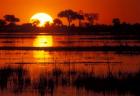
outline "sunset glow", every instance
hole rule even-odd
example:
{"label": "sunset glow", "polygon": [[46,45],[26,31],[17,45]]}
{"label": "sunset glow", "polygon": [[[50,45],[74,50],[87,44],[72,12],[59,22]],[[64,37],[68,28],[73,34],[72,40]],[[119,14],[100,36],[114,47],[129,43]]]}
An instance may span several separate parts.
{"label": "sunset glow", "polygon": [[[44,27],[46,23],[50,23],[49,24],[53,23],[53,20],[51,16],[45,13],[38,13],[34,15],[30,18],[30,22],[32,23],[36,23],[35,22],[37,23],[35,24],[40,27]],[[40,21],[38,22],[35,21]]]}
{"label": "sunset glow", "polygon": [[140,96],[139,86],[140,76],[140,27],[140,0],[1,0],[0,5],[0,75],[0,96],[16,96],[14,95],[23,96]]}

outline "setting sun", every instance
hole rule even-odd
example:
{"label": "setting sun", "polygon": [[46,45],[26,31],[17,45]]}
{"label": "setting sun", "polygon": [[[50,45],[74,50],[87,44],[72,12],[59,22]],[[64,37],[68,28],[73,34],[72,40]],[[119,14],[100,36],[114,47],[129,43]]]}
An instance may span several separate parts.
{"label": "setting sun", "polygon": [[30,23],[37,23],[34,25],[37,25],[39,27],[44,27],[46,23],[50,23],[49,24],[53,23],[53,19],[52,18],[49,14],[43,13],[38,13],[34,15],[30,18]]}

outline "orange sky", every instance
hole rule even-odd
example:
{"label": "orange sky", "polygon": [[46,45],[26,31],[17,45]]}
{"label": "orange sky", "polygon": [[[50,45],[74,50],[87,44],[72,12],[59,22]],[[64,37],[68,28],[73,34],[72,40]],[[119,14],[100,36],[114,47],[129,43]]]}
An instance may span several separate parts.
{"label": "orange sky", "polygon": [[13,14],[20,18],[22,23],[24,22],[28,22],[30,17],[34,14],[40,12],[45,12],[49,14],[54,18],[56,17],[58,12],[65,9],[72,9],[77,11],[82,10],[85,12],[94,12],[99,13],[100,17],[98,22],[101,23],[111,23],[113,17],[118,17],[123,21],[134,23],[135,22],[140,22],[140,0],[1,0],[0,5],[0,17],[1,19],[3,15],[8,14]]}

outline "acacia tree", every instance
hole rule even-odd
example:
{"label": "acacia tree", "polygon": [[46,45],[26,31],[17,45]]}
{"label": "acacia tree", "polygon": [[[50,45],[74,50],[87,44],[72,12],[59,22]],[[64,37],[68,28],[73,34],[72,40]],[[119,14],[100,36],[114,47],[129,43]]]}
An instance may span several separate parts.
{"label": "acacia tree", "polygon": [[70,27],[73,20],[77,19],[77,15],[78,13],[70,9],[62,11],[58,14],[58,17],[63,18],[67,18],[68,22],[68,26]]}
{"label": "acacia tree", "polygon": [[54,24],[54,25],[58,26],[62,26],[63,24],[61,20],[57,18],[53,20]]}
{"label": "acacia tree", "polygon": [[80,14],[77,14],[77,18],[79,21],[79,26],[81,26],[81,21],[84,20],[84,16]]}
{"label": "acacia tree", "polygon": [[97,20],[98,20],[99,15],[96,13],[86,13],[85,16],[87,19],[90,25],[94,25],[94,21]]}
{"label": "acacia tree", "polygon": [[83,25],[82,24],[82,20],[86,19],[85,18],[84,15],[83,10],[79,10],[78,15],[77,13],[77,18],[79,21],[79,26]]}
{"label": "acacia tree", "polygon": [[5,15],[4,17],[5,21],[9,22],[9,24],[17,24],[15,23],[20,21],[19,18],[18,18],[13,15]]}

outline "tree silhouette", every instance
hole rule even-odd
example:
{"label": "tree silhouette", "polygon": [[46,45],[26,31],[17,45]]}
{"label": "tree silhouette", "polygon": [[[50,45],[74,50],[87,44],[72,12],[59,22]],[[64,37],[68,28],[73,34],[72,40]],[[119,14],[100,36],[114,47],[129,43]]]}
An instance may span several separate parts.
{"label": "tree silhouette", "polygon": [[77,14],[77,18],[79,21],[79,26],[81,26],[81,20],[84,20],[84,16],[80,14]]}
{"label": "tree silhouette", "polygon": [[68,26],[70,27],[71,26],[71,22],[76,19],[77,19],[77,12],[72,11],[74,10],[69,9],[67,10],[61,11],[58,15],[58,17],[64,18],[62,17],[67,18],[68,22]]}
{"label": "tree silhouette", "polygon": [[32,25],[35,26],[39,26],[40,22],[38,19],[36,19],[32,21]]}
{"label": "tree silhouette", "polygon": [[13,15],[5,15],[4,18],[8,23],[9,21],[9,24],[17,24],[15,23],[20,21],[19,18],[18,18]]}
{"label": "tree silhouette", "polygon": [[85,16],[87,19],[90,25],[94,25],[94,21],[97,20],[98,20],[99,15],[96,13],[86,13]]}
{"label": "tree silhouette", "polygon": [[116,26],[120,25],[120,19],[118,18],[114,18],[112,21],[113,25]]}
{"label": "tree silhouette", "polygon": [[114,31],[116,32],[120,32],[121,30],[121,23],[119,18],[115,18],[112,20]]}
{"label": "tree silhouette", "polygon": [[57,18],[53,20],[55,26],[62,26],[63,24],[61,20]]}
{"label": "tree silhouette", "polygon": [[6,22],[4,20],[0,19],[0,26],[2,27],[6,25]]}
{"label": "tree silhouette", "polygon": [[86,19],[85,18],[84,15],[83,10],[79,10],[77,17],[77,18],[79,21],[79,26],[83,25],[82,24],[82,20]]}

